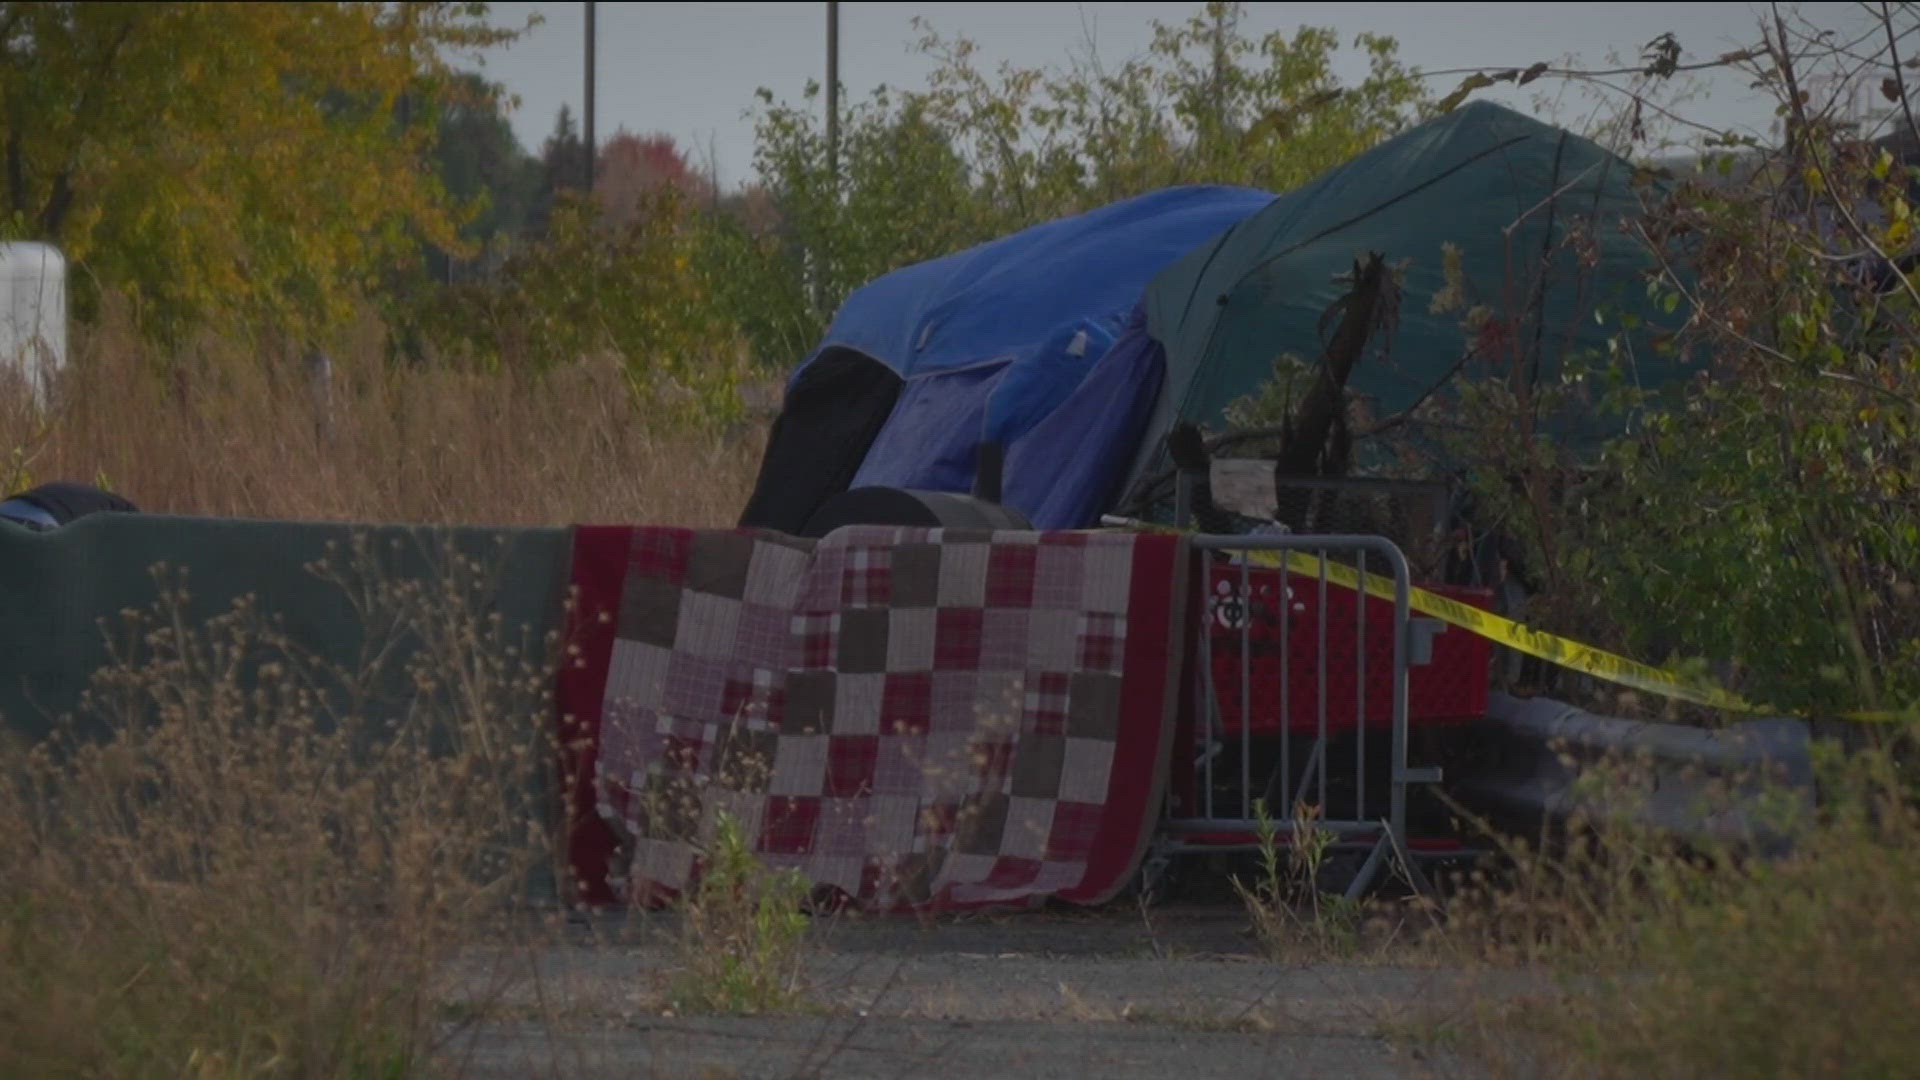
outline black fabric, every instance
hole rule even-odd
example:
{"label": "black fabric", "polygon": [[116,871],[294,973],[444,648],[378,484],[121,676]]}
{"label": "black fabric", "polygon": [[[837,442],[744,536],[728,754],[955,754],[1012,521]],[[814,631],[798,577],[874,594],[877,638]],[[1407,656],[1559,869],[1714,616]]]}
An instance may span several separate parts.
{"label": "black fabric", "polygon": [[93,513],[104,512],[137,512],[138,508],[127,499],[91,485],[69,482],[50,482],[12,496],[41,508],[63,525]]}
{"label": "black fabric", "polygon": [[1027,531],[1033,526],[1018,510],[959,493],[909,490],[876,486],[853,489],[830,498],[798,534],[817,539],[840,527],[859,524],[892,525],[934,528]]}
{"label": "black fabric", "polygon": [[835,348],[824,351],[805,367],[787,394],[781,412],[774,422],[754,491],[739,521],[742,527],[772,529],[797,535],[826,500],[847,490],[880,429],[888,419],[901,390],[902,378],[883,364],[854,350]]}

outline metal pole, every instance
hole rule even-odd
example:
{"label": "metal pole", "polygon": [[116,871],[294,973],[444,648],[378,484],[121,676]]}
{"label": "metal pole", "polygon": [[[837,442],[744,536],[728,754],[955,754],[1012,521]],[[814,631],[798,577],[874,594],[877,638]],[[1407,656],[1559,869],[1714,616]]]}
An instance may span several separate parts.
{"label": "metal pole", "polygon": [[[825,129],[827,182],[833,205],[838,206],[838,149],[839,127],[838,107],[839,75],[838,39],[839,35],[838,2],[828,2],[827,7],[826,105]],[[825,248],[814,249],[811,268],[813,305],[817,311],[824,311],[827,305],[827,262]]]}
{"label": "metal pole", "polygon": [[826,115],[825,121],[827,166],[829,182],[837,198],[838,184],[837,159],[839,126],[838,111],[839,85],[839,58],[838,54],[839,22],[838,13],[839,3],[830,1],[827,5]]}
{"label": "metal pole", "polygon": [[589,0],[585,5],[585,50],[583,139],[584,143],[583,191],[590,194],[594,186],[597,150],[595,124],[596,2]]}
{"label": "metal pole", "polygon": [[1212,73],[1210,83],[1216,138],[1224,137],[1226,122],[1226,106],[1224,80],[1226,52],[1227,15],[1224,9],[1216,9],[1213,21],[1212,46]]}

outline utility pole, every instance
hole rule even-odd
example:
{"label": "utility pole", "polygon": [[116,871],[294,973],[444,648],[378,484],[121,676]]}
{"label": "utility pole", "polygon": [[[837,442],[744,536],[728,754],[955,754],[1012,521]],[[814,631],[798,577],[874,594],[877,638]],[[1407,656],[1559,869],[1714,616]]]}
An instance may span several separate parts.
{"label": "utility pole", "polygon": [[826,117],[826,147],[829,181],[836,196],[838,191],[837,157],[839,120],[838,113],[839,82],[838,43],[839,33],[838,2],[827,2]]}
{"label": "utility pole", "polygon": [[[831,0],[827,3],[826,109],[825,129],[827,179],[830,197],[834,206],[838,207],[838,151],[839,123],[838,110],[839,76],[838,42],[839,32],[838,3]],[[816,248],[813,253],[811,272],[813,305],[817,311],[824,311],[827,305],[827,259],[824,249]]]}
{"label": "utility pole", "polygon": [[1224,137],[1227,119],[1227,108],[1225,90],[1225,68],[1227,60],[1226,38],[1229,28],[1227,10],[1220,6],[1213,11],[1211,92],[1215,133],[1216,138]]}
{"label": "utility pole", "polygon": [[595,117],[596,3],[592,0],[585,2],[585,74],[583,132],[584,139],[583,192],[591,194],[594,186],[597,147],[595,135]]}

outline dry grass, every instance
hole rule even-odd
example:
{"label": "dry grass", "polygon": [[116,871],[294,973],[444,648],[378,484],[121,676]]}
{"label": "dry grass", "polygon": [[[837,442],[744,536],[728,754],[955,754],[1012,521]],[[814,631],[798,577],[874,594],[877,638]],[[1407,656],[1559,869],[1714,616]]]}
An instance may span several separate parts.
{"label": "dry grass", "polygon": [[[532,863],[550,854],[535,810],[517,797],[542,754],[545,673],[507,656],[497,630],[444,598],[461,594],[450,582],[362,584],[425,649],[410,676],[427,689],[399,713],[371,708],[350,687],[369,673],[321,673],[249,608],[205,628],[177,622],[178,598],[163,594],[128,654],[102,675],[89,713],[116,733],[108,742],[0,752],[0,1075],[388,1076],[421,1071],[440,1031],[430,987],[443,959],[491,926]],[[1441,954],[1560,972],[1554,997],[1486,1007],[1444,1037],[1490,1071],[1530,1075],[1900,1075],[1919,1054],[1920,835],[1911,783],[1870,755],[1842,767],[1827,791],[1844,793],[1788,859],[1768,863],[1725,852],[1684,852],[1647,835],[1602,828],[1548,858],[1524,855],[1496,893],[1453,910]],[[113,325],[78,337],[76,361],[47,419],[0,399],[0,487],[53,478],[100,480],[153,511],[253,517],[528,525],[599,521],[729,525],[744,502],[759,456],[760,433],[666,430],[632,406],[615,367],[584,362],[540,380],[387,365],[370,330],[336,352],[330,398],[317,395],[304,365],[207,345],[165,365]],[[786,903],[748,904],[748,892],[724,890],[694,911],[678,993],[685,1008],[761,1011],[786,1005],[797,933]],[[1270,851],[1264,874],[1244,895],[1267,945],[1278,957],[1352,952],[1353,914],[1318,895],[1313,864],[1281,866]],[[729,948],[762,960],[730,970]]]}
{"label": "dry grass", "polygon": [[431,581],[390,578],[369,551],[341,552],[320,570],[369,606],[367,666],[336,671],[278,632],[275,620],[246,599],[204,626],[190,623],[178,580],[161,575],[161,597],[149,611],[129,613],[115,660],[97,676],[76,726],[40,747],[0,746],[0,1015],[0,1076],[389,1077],[426,1072],[443,1031],[431,992],[442,963],[466,942],[497,939],[552,850],[541,776],[552,758],[548,710],[549,654],[484,613],[484,567],[450,553]]}
{"label": "dry grass", "polygon": [[[1555,993],[1518,1001],[1487,1002],[1446,1037],[1496,1075],[1633,1077],[1784,1076],[1908,1076],[1920,1047],[1911,1004],[1920,999],[1920,812],[1913,780],[1896,765],[1903,751],[1875,750],[1830,763],[1818,819],[1799,823],[1791,855],[1769,859],[1732,845],[1681,845],[1667,837],[1613,823],[1581,824],[1548,855],[1514,849],[1515,870],[1499,884],[1455,904],[1450,929],[1452,954],[1540,968],[1555,974]],[[1615,772],[1605,783],[1631,788],[1633,780]]]}
{"label": "dry grass", "polygon": [[[451,1064],[437,1053],[449,1025],[435,998],[447,958],[472,945],[534,944],[538,922],[522,910],[532,876],[551,860],[550,642],[527,642],[485,613],[489,569],[448,549],[431,580],[398,580],[361,549],[322,568],[348,594],[366,624],[368,671],[336,671],[279,633],[273,613],[245,603],[206,626],[190,622],[180,579],[161,578],[157,603],[114,634],[125,647],[99,676],[83,711],[50,744],[28,747],[0,732],[0,1075],[11,1076],[379,1077],[413,1075]],[[75,336],[75,357],[45,414],[0,391],[0,486],[10,491],[53,478],[100,482],[152,512],[262,518],[525,526],[604,522],[731,526],[757,470],[762,424],[701,431],[656,423],[635,406],[615,365],[584,361],[541,379],[388,364],[371,323],[332,353],[333,375],[323,392],[298,357],[211,341],[162,357],[113,320]],[[462,996],[484,998],[521,973],[510,963]]]}
{"label": "dry grass", "polygon": [[0,395],[0,482],[18,490],[28,480],[99,480],[151,512],[289,519],[524,525],[612,522],[730,526],[745,503],[758,464],[763,424],[742,424],[729,431],[669,429],[635,407],[613,362],[584,361],[540,379],[387,363],[376,324],[368,323],[332,353],[331,385],[322,391],[298,356],[211,341],[163,359],[112,319],[76,335],[73,358],[48,417],[31,416],[18,395]]}
{"label": "dry grass", "polygon": [[1263,799],[1255,801],[1260,869],[1250,882],[1234,876],[1231,884],[1250,918],[1256,937],[1270,957],[1281,961],[1351,956],[1359,947],[1360,906],[1343,894],[1324,891],[1320,875],[1335,835],[1319,826],[1319,807],[1299,803],[1287,823],[1289,831],[1284,843]]}

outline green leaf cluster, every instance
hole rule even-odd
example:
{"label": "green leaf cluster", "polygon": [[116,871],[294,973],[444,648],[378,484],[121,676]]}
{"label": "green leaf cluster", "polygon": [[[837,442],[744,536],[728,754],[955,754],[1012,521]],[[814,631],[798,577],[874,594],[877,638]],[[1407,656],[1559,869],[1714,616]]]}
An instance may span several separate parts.
{"label": "green leaf cluster", "polygon": [[448,80],[444,54],[498,43],[514,36],[487,23],[485,4],[0,3],[0,237],[54,242],[83,270],[74,283],[83,310],[107,290],[129,298],[144,329],[162,338],[180,338],[205,325],[266,327],[299,335],[341,321],[384,261],[422,241],[457,248],[457,220],[436,175],[422,164],[433,133],[410,105]]}

